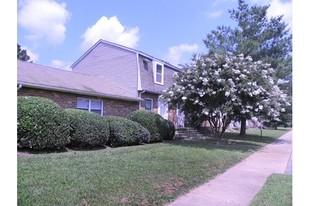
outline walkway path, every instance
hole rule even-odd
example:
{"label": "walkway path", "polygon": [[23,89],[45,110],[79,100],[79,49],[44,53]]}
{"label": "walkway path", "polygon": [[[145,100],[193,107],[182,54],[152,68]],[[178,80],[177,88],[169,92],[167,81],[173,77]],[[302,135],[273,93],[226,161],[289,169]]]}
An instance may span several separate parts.
{"label": "walkway path", "polygon": [[274,142],[266,146],[253,154],[243,161],[229,169],[224,173],[217,176],[216,178],[201,186],[192,190],[185,195],[180,197],[166,206],[248,206],[251,201],[264,184],[268,176],[274,173],[291,174],[292,131],[289,131]]}

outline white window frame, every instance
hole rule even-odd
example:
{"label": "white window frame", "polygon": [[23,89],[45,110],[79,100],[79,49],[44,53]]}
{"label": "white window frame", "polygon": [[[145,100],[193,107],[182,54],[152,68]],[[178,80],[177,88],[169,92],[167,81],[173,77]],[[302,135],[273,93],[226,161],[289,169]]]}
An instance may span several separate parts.
{"label": "white window frame", "polygon": [[[84,111],[94,112],[92,111],[91,102],[94,101],[100,101],[101,105],[100,111],[101,109],[100,115],[103,116],[103,101],[99,99],[93,99],[81,98],[77,98],[76,107],[77,109],[86,110]],[[86,108],[79,108],[78,106],[78,102],[79,100],[86,101],[84,100],[88,101],[88,108],[84,109]],[[97,114],[99,113],[93,112]]]}
{"label": "white window frame", "polygon": [[146,98],[143,100],[147,101],[145,100],[150,100],[151,104],[151,109],[149,110],[150,109],[146,109],[146,101],[144,107],[146,110],[153,111],[153,107],[154,109],[153,104],[153,99],[151,98]]}
{"label": "white window frame", "polygon": [[[164,84],[164,64],[158,62],[154,62],[154,83],[162,85]],[[157,80],[157,65],[160,65],[162,67],[161,80],[160,82],[158,81]]]}

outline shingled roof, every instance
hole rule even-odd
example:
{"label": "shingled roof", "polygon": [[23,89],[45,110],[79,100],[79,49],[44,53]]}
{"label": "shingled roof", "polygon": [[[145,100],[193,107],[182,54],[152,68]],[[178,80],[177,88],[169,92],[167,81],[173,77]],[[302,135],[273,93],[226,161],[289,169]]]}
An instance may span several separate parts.
{"label": "shingled roof", "polygon": [[23,61],[18,60],[17,64],[18,70],[18,83],[25,87],[44,89],[48,90],[66,92],[77,94],[79,94],[117,99],[132,101],[140,101],[141,99],[135,94],[110,82],[105,79],[94,76],[82,74],[76,72],[58,69],[51,67]]}
{"label": "shingled roof", "polygon": [[102,43],[115,47],[128,51],[129,51],[134,53],[154,60],[160,62],[165,65],[176,71],[181,71],[181,69],[180,68],[173,65],[168,62],[150,55],[138,50],[131,48],[115,43],[101,39],[100,39],[78,59],[69,67],[72,68],[76,65],[96,47],[100,44]]}

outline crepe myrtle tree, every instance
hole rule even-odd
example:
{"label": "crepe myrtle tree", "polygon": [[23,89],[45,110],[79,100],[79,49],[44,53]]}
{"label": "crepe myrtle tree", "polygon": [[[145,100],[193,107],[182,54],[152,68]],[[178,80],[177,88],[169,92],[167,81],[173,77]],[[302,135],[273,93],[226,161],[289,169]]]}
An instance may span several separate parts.
{"label": "crepe myrtle tree", "polygon": [[[262,61],[266,63],[270,63],[272,68],[276,71],[275,75],[278,79],[282,79],[292,74],[292,35],[291,30],[284,20],[283,15],[279,16],[268,17],[268,10],[271,5],[260,5],[254,4],[250,5],[246,0],[238,0],[238,7],[228,11],[230,15],[230,19],[236,23],[233,27],[225,25],[219,26],[210,32],[203,41],[209,54],[231,52],[236,55],[242,53],[246,56],[251,56],[254,61]],[[292,111],[292,107],[288,105],[286,114],[280,116],[282,123],[287,123],[291,122]],[[246,135],[246,120],[249,119],[245,116],[241,116],[240,120],[241,122],[240,135]],[[292,84],[288,84],[281,88],[285,90],[288,95],[293,96],[289,93],[292,89]]]}
{"label": "crepe myrtle tree", "polygon": [[183,70],[176,75],[172,86],[162,93],[161,99],[173,106],[181,109],[194,126],[199,127],[203,121],[208,121],[210,125],[217,143],[220,143],[223,135],[229,124],[232,120],[237,120],[242,116],[246,115],[250,118],[259,118],[267,120],[277,120],[281,112],[285,112],[284,106],[286,105],[286,96],[276,83],[274,79],[274,71],[269,65],[259,61],[254,62],[250,56],[245,57],[241,54],[236,56],[229,53],[227,54],[195,55],[191,64],[183,66]]}

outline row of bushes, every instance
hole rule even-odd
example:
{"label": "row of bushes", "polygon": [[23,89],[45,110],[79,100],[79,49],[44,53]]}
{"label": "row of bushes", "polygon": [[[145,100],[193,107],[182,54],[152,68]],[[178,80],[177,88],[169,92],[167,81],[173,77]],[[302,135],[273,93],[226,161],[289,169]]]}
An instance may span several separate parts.
{"label": "row of bushes", "polygon": [[173,123],[152,112],[143,110],[136,111],[132,113],[126,118],[110,116],[103,117],[87,111],[74,109],[63,109],[51,100],[39,97],[18,97],[17,106],[17,142],[19,148],[46,149],[61,149],[67,146],[72,147],[88,147],[109,146],[113,147],[133,145],[148,143],[159,142],[166,139],[173,139],[175,130]]}

